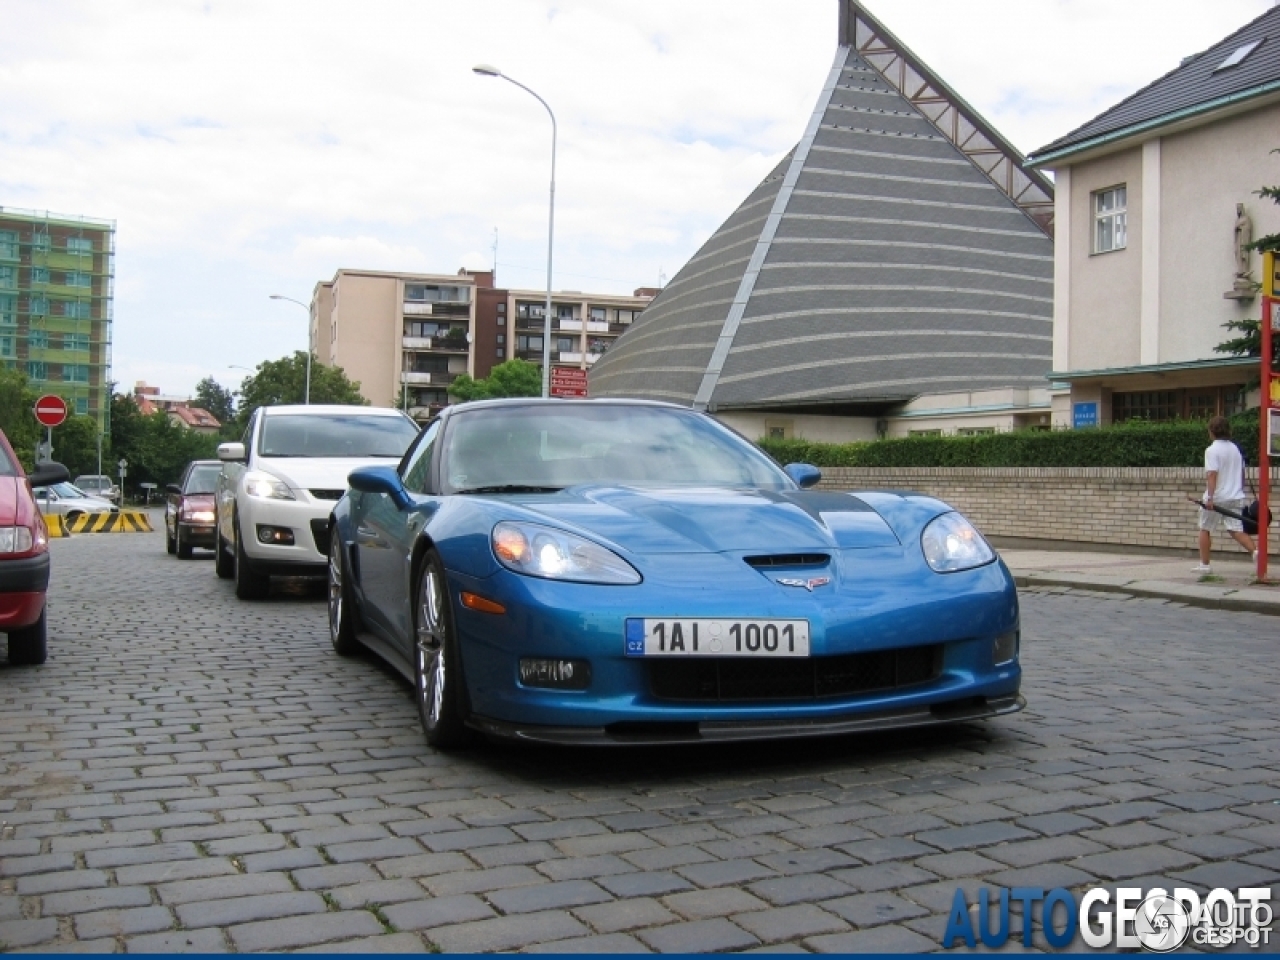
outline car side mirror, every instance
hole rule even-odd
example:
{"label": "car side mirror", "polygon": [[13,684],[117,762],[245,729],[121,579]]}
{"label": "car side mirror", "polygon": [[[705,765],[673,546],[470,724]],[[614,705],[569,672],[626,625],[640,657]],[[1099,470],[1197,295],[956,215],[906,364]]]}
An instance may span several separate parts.
{"label": "car side mirror", "polygon": [[246,452],[244,443],[234,442],[226,442],[217,446],[217,455],[220,460],[232,462],[242,462],[246,460]]}
{"label": "car side mirror", "polygon": [[170,482],[165,488],[167,493],[178,495],[182,495],[182,490],[180,486]]}
{"label": "car side mirror", "polygon": [[57,462],[47,461],[36,465],[29,478],[33,487],[46,487],[56,483],[66,482],[71,478],[67,466]]}
{"label": "car side mirror", "polygon": [[385,466],[370,466],[356,469],[349,474],[348,481],[351,488],[362,493],[383,494],[388,495],[398,509],[405,510],[414,504],[396,469]]}
{"label": "car side mirror", "polygon": [[793,463],[784,467],[784,471],[801,489],[808,489],[819,483],[822,478],[822,472],[813,465],[801,463]]}

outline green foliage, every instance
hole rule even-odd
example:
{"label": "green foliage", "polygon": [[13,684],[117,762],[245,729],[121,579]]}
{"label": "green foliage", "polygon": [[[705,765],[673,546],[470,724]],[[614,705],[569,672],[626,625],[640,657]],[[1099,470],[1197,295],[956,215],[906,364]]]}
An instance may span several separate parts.
{"label": "green foliage", "polygon": [[[82,474],[98,474],[98,423],[93,417],[82,415],[71,416],[53,431],[53,452],[52,459],[65,465],[73,478]],[[114,474],[108,441],[104,437],[102,455],[103,473]]]}
{"label": "green foliage", "polygon": [[[1263,251],[1280,251],[1280,234],[1271,234],[1257,239],[1251,245],[1252,249]],[[1261,188],[1256,194],[1265,199],[1270,199],[1273,203],[1280,204],[1280,185]],[[1273,153],[1280,153],[1280,150],[1274,150]]]}
{"label": "green foliage", "polygon": [[[1213,351],[1231,356],[1258,357],[1262,356],[1261,323],[1257,316],[1226,322],[1223,326],[1235,335],[1215,347]],[[1249,249],[1261,251],[1280,251],[1280,233],[1261,237],[1249,244]],[[1280,186],[1262,187],[1256,195],[1280,205]],[[1280,333],[1273,334],[1272,353],[1273,358],[1280,357]],[[1250,386],[1256,386],[1260,378],[1256,376],[1250,379]]]}
{"label": "green foliage", "polygon": [[[253,411],[262,406],[303,403],[305,394],[307,355],[302,351],[296,351],[292,355],[273,361],[265,361],[259,364],[254,374],[245,378],[239,391],[240,399],[233,435],[239,435]],[[310,383],[310,402],[314,404],[342,404],[369,405],[359,392],[360,383],[349,380],[340,367],[324,365],[313,359]]]}
{"label": "green foliage", "polygon": [[36,443],[43,438],[44,431],[35,419],[32,411],[38,396],[37,392],[29,386],[26,375],[16,370],[0,367],[0,425],[25,468],[29,470],[33,464]]}
{"label": "green foliage", "polygon": [[[1058,431],[1022,431],[966,437],[952,436],[909,437],[870,442],[842,444],[813,443],[801,440],[761,440],[757,443],[780,463],[804,462],[821,467],[1182,467],[1203,465],[1203,452],[1209,441],[1205,423],[1193,421],[1158,423],[1135,421],[1097,429]],[[1231,418],[1233,439],[1240,445],[1250,463],[1257,463],[1258,441],[1258,414],[1256,410]]]}
{"label": "green foliage", "polygon": [[177,425],[162,411],[147,415],[142,414],[131,396],[117,394],[112,397],[112,441],[110,459],[104,451],[104,472],[114,477],[118,475],[117,463],[120,458],[128,461],[126,488],[133,493],[144,482],[155,483],[159,488],[178,479],[184,466],[191,460],[215,458],[218,437],[195,432]]}
{"label": "green foliage", "polygon": [[465,374],[459,376],[448,388],[448,392],[457,402],[508,397],[534,397],[542,395],[542,374],[539,366],[524,360],[517,358],[495,365],[487,378],[475,379]]}
{"label": "green foliage", "polygon": [[233,420],[235,411],[234,395],[211,377],[206,377],[197,384],[192,405],[206,410],[225,425]]}

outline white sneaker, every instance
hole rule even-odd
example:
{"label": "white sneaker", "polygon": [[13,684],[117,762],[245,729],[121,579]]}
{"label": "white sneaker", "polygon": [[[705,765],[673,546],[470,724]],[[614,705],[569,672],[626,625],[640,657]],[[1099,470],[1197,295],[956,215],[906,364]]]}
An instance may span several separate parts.
{"label": "white sneaker", "polygon": [[1192,573],[1205,574],[1209,574],[1213,571],[1211,565],[1207,564],[1198,564],[1191,569]]}
{"label": "white sneaker", "polygon": [[1254,549],[1252,556],[1254,563],[1256,564],[1259,558],[1259,551]]}

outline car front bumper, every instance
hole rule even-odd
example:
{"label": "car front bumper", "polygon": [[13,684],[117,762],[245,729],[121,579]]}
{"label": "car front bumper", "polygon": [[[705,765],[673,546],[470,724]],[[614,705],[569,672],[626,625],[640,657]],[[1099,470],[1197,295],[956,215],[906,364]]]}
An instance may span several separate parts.
{"label": "car front bumper", "polygon": [[[313,520],[326,524],[333,505],[331,501],[270,500],[242,495],[238,500],[237,509],[244,550],[254,570],[262,574],[291,575],[299,576],[321,574],[327,567],[327,554],[321,551],[314,532]],[[259,535],[263,528],[288,531],[293,543],[263,542]]]}
{"label": "car front bumper", "polygon": [[49,554],[43,553],[35,556],[0,561],[0,632],[23,628],[36,622],[44,608],[51,567]]}

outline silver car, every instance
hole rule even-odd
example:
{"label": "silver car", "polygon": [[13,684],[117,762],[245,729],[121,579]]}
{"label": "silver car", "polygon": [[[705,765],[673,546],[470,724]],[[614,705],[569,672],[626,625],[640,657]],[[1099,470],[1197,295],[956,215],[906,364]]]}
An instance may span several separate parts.
{"label": "silver car", "polygon": [[84,514],[117,513],[119,508],[109,501],[91,495],[70,482],[63,482],[44,487],[34,487],[33,491],[40,510],[45,514],[61,514],[69,523]]}
{"label": "silver car", "polygon": [[395,409],[338,405],[283,405],[260,408],[253,413],[241,442],[221,443],[216,452],[222,464],[215,497],[215,572],[221,578],[234,579],[238,599],[261,599],[268,594],[270,576],[321,576],[328,570],[328,520],[335,503],[346,493],[348,473],[361,466],[396,465],[419,431],[415,421]]}
{"label": "silver car", "polygon": [[89,495],[110,501],[119,504],[121,491],[108,475],[82,475],[75,478],[72,484]]}

